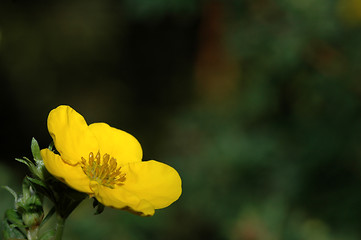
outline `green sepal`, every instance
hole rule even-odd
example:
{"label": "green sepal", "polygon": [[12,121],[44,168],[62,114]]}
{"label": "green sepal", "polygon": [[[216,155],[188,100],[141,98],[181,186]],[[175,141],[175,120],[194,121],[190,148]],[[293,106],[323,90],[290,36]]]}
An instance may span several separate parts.
{"label": "green sepal", "polygon": [[22,185],[22,195],[20,201],[26,201],[34,192],[31,187],[29,180],[26,178],[24,178]]}
{"label": "green sepal", "polygon": [[40,226],[44,225],[48,220],[52,217],[56,210],[55,206],[51,208],[51,209],[45,217],[41,223]]}
{"label": "green sepal", "polygon": [[28,166],[29,169],[32,174],[40,179],[44,179],[44,168],[45,168],[44,164],[42,160],[35,160],[36,164],[34,164],[34,162],[29,159],[25,157],[22,158],[24,159],[16,158],[15,159],[15,160],[24,164]]}
{"label": "green sepal", "polygon": [[94,215],[98,215],[102,213],[104,210],[105,206],[99,202],[96,198],[93,198],[94,202],[93,200],[93,208],[96,208],[96,213],[95,211]]}
{"label": "green sepal", "polygon": [[44,181],[27,176],[26,178],[28,179],[33,188],[38,194],[43,195],[51,199],[53,199],[52,197],[52,193],[51,191],[47,185]]}
{"label": "green sepal", "polygon": [[31,168],[35,165],[31,162],[32,161],[27,158],[25,156],[23,159],[17,158],[15,158],[15,160],[22,163],[26,165],[30,168]]}
{"label": "green sepal", "polygon": [[32,212],[37,211],[39,211],[40,208],[42,211],[42,200],[40,196],[38,195],[33,195],[25,202],[27,203],[29,207],[28,206],[28,211]]}
{"label": "green sepal", "polygon": [[42,187],[46,189],[47,189],[47,188],[46,184],[42,181],[34,178],[32,178],[28,176],[26,178],[32,183],[33,183]]}
{"label": "green sepal", "polygon": [[52,141],[51,141],[48,147],[49,150],[51,151],[55,150],[54,146],[54,142]]}
{"label": "green sepal", "polygon": [[33,195],[26,198],[20,198],[20,200],[18,203],[18,210],[21,214],[28,213],[32,214],[35,213],[39,215],[41,215],[43,211],[42,206],[42,199],[37,195]]}

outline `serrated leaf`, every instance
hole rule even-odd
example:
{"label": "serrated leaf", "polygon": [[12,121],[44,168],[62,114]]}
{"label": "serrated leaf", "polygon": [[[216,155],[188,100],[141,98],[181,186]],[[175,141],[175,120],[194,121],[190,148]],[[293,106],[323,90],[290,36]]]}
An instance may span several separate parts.
{"label": "serrated leaf", "polygon": [[40,148],[38,144],[38,143],[35,138],[32,138],[31,144],[31,148],[32,154],[35,160],[41,160],[42,158],[40,152]]}

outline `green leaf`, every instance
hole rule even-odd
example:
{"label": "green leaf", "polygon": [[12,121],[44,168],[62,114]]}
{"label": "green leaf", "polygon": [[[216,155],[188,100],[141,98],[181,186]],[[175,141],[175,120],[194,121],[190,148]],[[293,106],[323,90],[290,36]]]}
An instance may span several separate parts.
{"label": "green leaf", "polygon": [[24,157],[24,159],[16,158],[15,159],[15,160],[24,164],[28,166],[29,167],[33,166],[33,163],[28,159]]}
{"label": "green leaf", "polygon": [[35,160],[42,160],[42,158],[40,152],[40,148],[38,144],[38,143],[35,138],[32,138],[31,144],[31,148],[32,154]]}
{"label": "green leaf", "polygon": [[55,212],[56,210],[55,206],[53,207],[52,208],[48,213],[41,223],[40,226],[43,226],[52,216]]}
{"label": "green leaf", "polygon": [[47,188],[46,184],[42,181],[34,178],[32,178],[28,176],[26,178],[32,183],[36,184],[46,189]]}

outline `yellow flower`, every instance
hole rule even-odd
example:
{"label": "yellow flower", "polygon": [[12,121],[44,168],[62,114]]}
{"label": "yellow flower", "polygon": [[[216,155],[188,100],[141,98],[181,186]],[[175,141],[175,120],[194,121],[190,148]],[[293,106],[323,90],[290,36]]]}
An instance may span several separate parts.
{"label": "yellow flower", "polygon": [[72,188],[86,193],[95,198],[105,206],[126,210],[144,216],[150,216],[154,214],[155,209],[165,208],[178,199],[181,194],[181,180],[176,170],[165,164],[153,160],[147,161],[142,161],[142,148],[136,138],[125,132],[112,127],[104,123],[95,123],[88,125],[82,116],[69,106],[60,106],[50,112],[48,118],[48,129],[59,155],[47,149],[40,150],[46,168],[51,174]]}

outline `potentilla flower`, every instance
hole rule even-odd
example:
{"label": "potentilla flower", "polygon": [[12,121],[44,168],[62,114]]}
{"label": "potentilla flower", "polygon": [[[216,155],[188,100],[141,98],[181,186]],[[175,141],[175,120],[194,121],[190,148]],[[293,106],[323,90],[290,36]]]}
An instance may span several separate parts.
{"label": "potentilla flower", "polygon": [[128,133],[112,127],[105,123],[95,123],[88,125],[83,117],[69,106],[62,105],[51,111],[48,117],[48,129],[59,155],[48,149],[40,150],[46,168],[51,174],[75,190],[87,193],[90,197],[94,197],[103,205],[119,209],[123,209],[144,216],[150,216],[154,214],[155,209],[165,208],[178,199],[181,194],[181,179],[176,170],[169,166],[160,162],[152,160],[148,161],[142,161],[142,149],[137,139]]}

